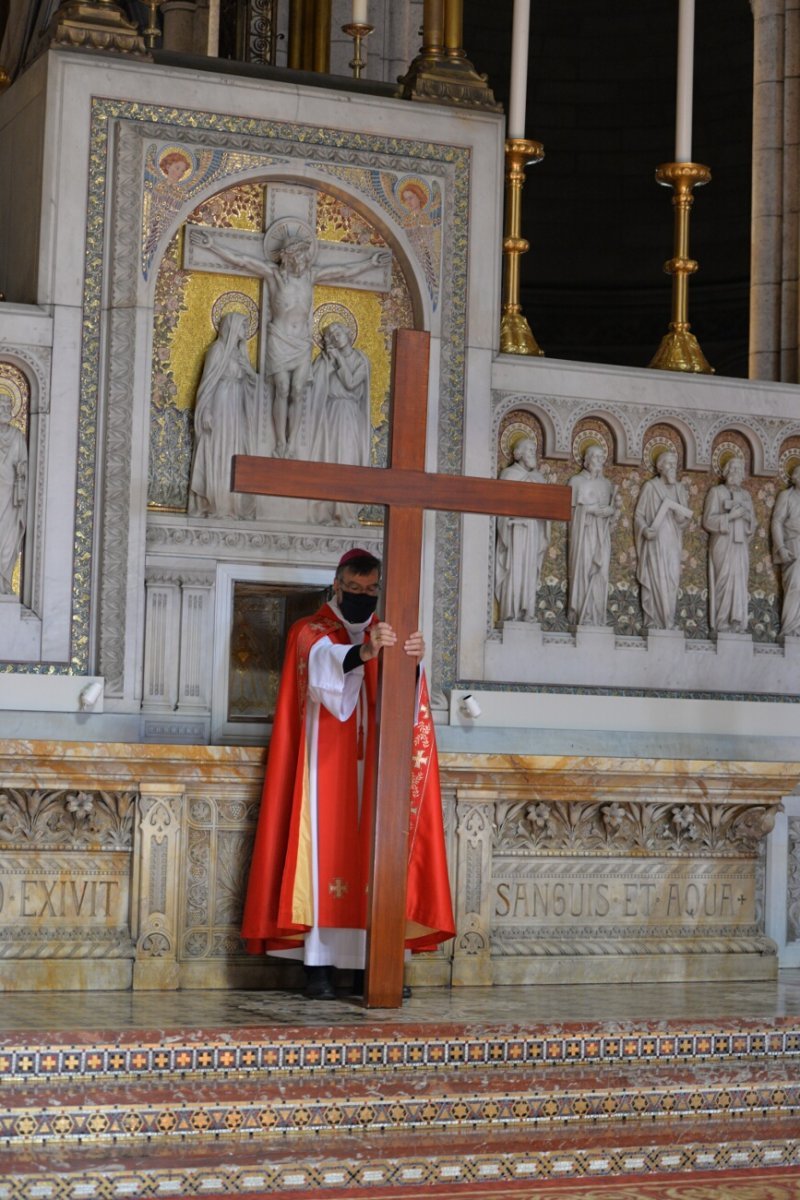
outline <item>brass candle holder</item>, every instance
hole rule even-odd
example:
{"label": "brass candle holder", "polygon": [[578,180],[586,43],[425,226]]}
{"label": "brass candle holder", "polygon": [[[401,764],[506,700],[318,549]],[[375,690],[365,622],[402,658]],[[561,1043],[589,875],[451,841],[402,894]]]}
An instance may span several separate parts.
{"label": "brass candle holder", "polygon": [[144,39],[146,47],[151,50],[155,47],[156,43],[161,35],[161,31],[158,21],[158,13],[160,5],[160,0],[145,0],[145,5],[148,12],[148,22],[146,27],[142,31],[142,35]]}
{"label": "brass candle holder", "polygon": [[672,276],[672,307],[669,331],[663,338],[649,366],[654,369],[713,374],[713,369],[708,363],[695,336],[691,333],[688,318],[688,289],[689,277],[698,270],[698,262],[689,257],[689,219],[694,200],[692,188],[706,184],[712,179],[710,169],[702,164],[689,162],[671,162],[660,165],[656,170],[655,176],[658,183],[673,188],[672,204],[674,209],[674,255],[664,265],[664,271]]}
{"label": "brass candle holder", "polygon": [[342,26],[342,31],[353,39],[354,47],[354,56],[349,64],[353,73],[353,78],[360,79],[362,71],[366,63],[366,59],[362,57],[362,46],[364,41],[374,30],[375,26],[365,23],[349,23]]}
{"label": "brass candle holder", "polygon": [[544,158],[544,149],[541,143],[522,138],[510,138],[505,143],[506,168],[505,183],[505,229],[503,241],[504,271],[503,298],[500,331],[500,349],[502,353],[541,356],[545,353],[538,345],[521,309],[520,298],[520,258],[529,248],[529,243],[521,235],[521,203],[526,167]]}

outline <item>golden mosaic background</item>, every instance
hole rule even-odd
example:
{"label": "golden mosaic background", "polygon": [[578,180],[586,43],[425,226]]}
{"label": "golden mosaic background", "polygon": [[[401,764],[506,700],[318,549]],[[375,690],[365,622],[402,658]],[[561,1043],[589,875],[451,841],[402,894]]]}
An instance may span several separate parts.
{"label": "golden mosaic background", "polygon": [[[28,422],[30,407],[30,385],[23,371],[11,362],[0,362],[0,395],[9,397],[11,401],[11,425],[20,430],[28,441]],[[22,550],[12,573],[12,586],[14,595],[21,596],[22,572],[22,563],[23,555]]]}
{"label": "golden mosaic background", "polygon": [[[633,536],[633,515],[641,487],[653,475],[652,456],[657,447],[669,441],[676,449],[679,460],[679,476],[686,485],[695,518],[684,534],[677,624],[687,638],[706,639],[710,636],[708,621],[707,535],[700,522],[706,493],[721,479],[716,469],[686,471],[684,447],[679,432],[666,424],[653,424],[644,438],[643,464],[635,467],[616,464],[613,430],[597,418],[587,418],[576,424],[571,441],[576,453],[588,441],[600,441],[610,449],[604,473],[617,484],[622,500],[621,516],[612,534],[612,554],[609,581],[608,620],[618,636],[646,636],[636,577],[637,560]],[[715,438],[712,462],[734,449],[744,456],[747,474],[744,485],[752,497],[757,520],[756,532],[750,544],[750,631],[757,642],[772,642],[778,638],[782,597],[779,576],[771,557],[770,522],[776,496],[786,484],[785,473],[776,478],[752,477],[752,453],[744,435],[730,430]],[[542,570],[537,606],[543,631],[567,631],[567,528],[564,522],[554,522]],[[540,468],[547,481],[566,484],[582,467],[576,456],[567,461],[542,457],[543,431],[536,417],[526,410],[514,410],[504,417],[499,430],[498,469],[509,465],[511,449],[518,436],[533,436],[539,448]],[[791,438],[782,449],[782,458],[789,462],[800,457],[800,438]]]}
{"label": "golden mosaic background", "polygon": [[[216,336],[212,316],[214,303],[226,292],[239,293],[260,312],[260,282],[253,278],[185,270],[181,267],[184,227],[172,238],[160,265],[155,288],[148,505],[153,510],[186,512],[193,443],[193,407],[206,353]],[[414,326],[410,292],[398,262],[393,259],[391,292],[385,294],[341,287],[319,286],[314,289],[314,306],[341,304],[351,313],[359,329],[355,345],[367,354],[371,363],[371,404],[373,427],[373,464],[382,466],[386,461],[386,419],[389,395],[392,335],[395,328]],[[263,227],[268,184],[250,184],[231,187],[202,203],[188,218],[189,224],[260,231]],[[387,248],[382,235],[363,217],[336,196],[318,191],[316,235],[321,240]],[[250,341],[251,362],[257,369],[260,353],[258,333]]]}

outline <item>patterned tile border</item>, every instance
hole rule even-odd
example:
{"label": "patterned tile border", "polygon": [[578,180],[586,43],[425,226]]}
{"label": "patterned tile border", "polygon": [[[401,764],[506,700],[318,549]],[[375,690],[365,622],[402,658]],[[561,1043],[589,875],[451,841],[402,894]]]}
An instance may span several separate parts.
{"label": "patterned tile border", "polygon": [[789,1023],[730,1029],[657,1029],[612,1033],[596,1030],[533,1036],[529,1033],[423,1034],[368,1037],[359,1029],[339,1029],[336,1035],[283,1032],[279,1041],[268,1028],[262,1041],[252,1029],[238,1041],[235,1032],[211,1031],[198,1041],[176,1032],[164,1038],[149,1032],[130,1044],[104,1042],[53,1045],[33,1040],[24,1044],[0,1046],[0,1082],[94,1079],[116,1080],[171,1077],[244,1077],[257,1073],[314,1073],[345,1070],[424,1069],[462,1065],[562,1066],[566,1064],[602,1064],[675,1063],[800,1056],[800,1023],[793,1017]]}
{"label": "patterned tile border", "polygon": [[90,1098],[77,1105],[27,1089],[29,1094],[0,1115],[0,1144],[10,1147],[34,1143],[38,1145],[157,1139],[163,1143],[193,1139],[266,1136],[309,1133],[441,1132],[460,1129],[487,1130],[593,1126],[621,1120],[679,1121],[709,1117],[763,1119],[794,1115],[800,1108],[800,1084],[786,1079],[755,1080],[716,1073],[711,1083],[678,1077],[643,1087],[634,1080],[561,1088],[562,1075],[553,1089],[507,1089],[508,1075],[468,1093],[453,1078],[442,1078],[439,1091],[425,1086],[418,1097],[394,1090],[394,1075],[383,1076],[379,1085],[369,1081],[363,1093],[334,1097],[304,1094],[289,1099],[277,1093],[263,1097],[260,1084],[223,1085],[210,1096],[174,1096],[146,1097]]}
{"label": "patterned tile border", "polygon": [[353,1193],[374,1197],[379,1189],[390,1197],[392,1187],[406,1185],[428,1186],[550,1181],[635,1175],[645,1177],[657,1174],[675,1176],[691,1171],[711,1172],[763,1168],[800,1167],[800,1139],[794,1137],[757,1142],[718,1143],[704,1142],[665,1146],[648,1145],[609,1149],[562,1149],[537,1152],[422,1156],[402,1159],[374,1157],[363,1161],[281,1164],[169,1166],[132,1170],[119,1166],[100,1169],[19,1172],[0,1178],[0,1200],[126,1200],[148,1200],[159,1197],[250,1195],[352,1189]]}

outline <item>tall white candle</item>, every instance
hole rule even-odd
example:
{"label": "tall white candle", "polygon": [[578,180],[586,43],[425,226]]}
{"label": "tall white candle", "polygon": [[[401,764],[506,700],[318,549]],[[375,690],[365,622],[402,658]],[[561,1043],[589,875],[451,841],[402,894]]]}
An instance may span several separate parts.
{"label": "tall white candle", "polygon": [[220,1],[221,0],[210,0],[208,12],[207,53],[209,57],[216,58],[219,54]]}
{"label": "tall white candle", "polygon": [[367,24],[368,14],[367,0],[352,0],[352,24]]}
{"label": "tall white candle", "polygon": [[514,0],[512,31],[511,75],[507,134],[508,138],[523,138],[525,134],[525,118],[527,89],[530,0]]}
{"label": "tall white candle", "polygon": [[679,0],[678,47],[676,108],[675,162],[690,162],[692,158],[692,124],[695,0]]}

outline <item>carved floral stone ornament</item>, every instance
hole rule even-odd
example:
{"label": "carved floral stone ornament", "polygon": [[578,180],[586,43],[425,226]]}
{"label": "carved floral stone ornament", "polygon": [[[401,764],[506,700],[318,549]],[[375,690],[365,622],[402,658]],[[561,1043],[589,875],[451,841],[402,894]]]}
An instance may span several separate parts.
{"label": "carved floral stone ornament", "polygon": [[501,853],[624,855],[635,853],[666,856],[755,856],[760,840],[774,827],[776,806],[733,804],[676,804],[601,803],[522,801],[512,803],[498,802],[495,810],[494,851]]}
{"label": "carved floral stone ornament", "polygon": [[135,797],[132,793],[59,789],[22,789],[8,788],[0,792],[0,848],[37,848],[131,850],[132,828]]}

